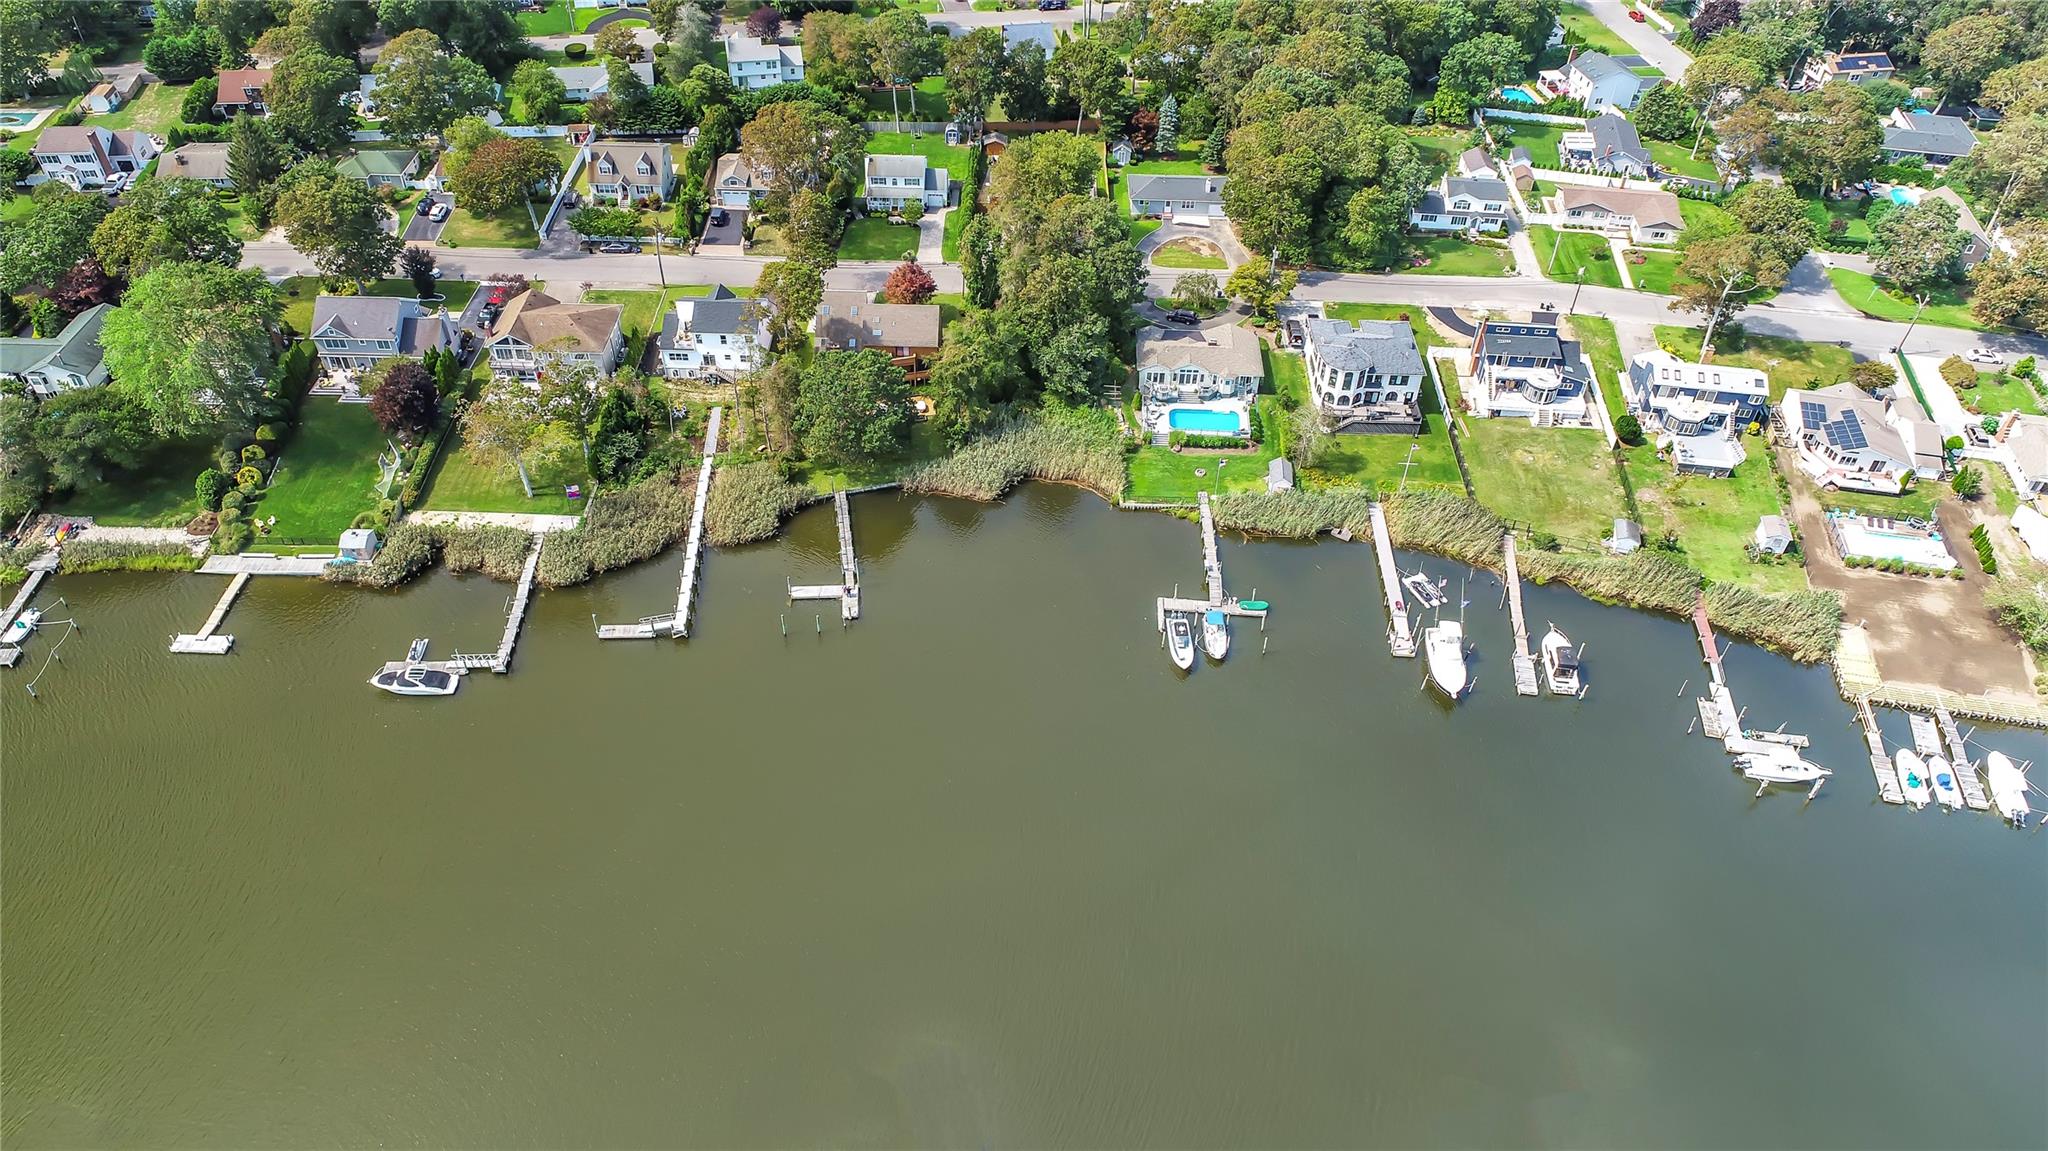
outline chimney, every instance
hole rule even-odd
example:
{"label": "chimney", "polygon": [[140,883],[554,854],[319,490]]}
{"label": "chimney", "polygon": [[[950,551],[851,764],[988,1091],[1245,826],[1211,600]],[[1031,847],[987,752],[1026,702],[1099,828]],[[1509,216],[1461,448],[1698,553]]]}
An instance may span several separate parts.
{"label": "chimney", "polygon": [[1211,194],[1216,193],[1216,182],[1212,177],[1205,181],[1205,191]]}

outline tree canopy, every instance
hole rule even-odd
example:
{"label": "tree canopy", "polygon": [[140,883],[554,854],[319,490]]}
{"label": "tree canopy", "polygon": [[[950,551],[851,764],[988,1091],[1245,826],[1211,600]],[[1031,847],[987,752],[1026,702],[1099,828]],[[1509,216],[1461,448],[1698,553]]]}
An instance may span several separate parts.
{"label": "tree canopy", "polygon": [[169,259],[210,262],[232,267],[239,261],[242,245],[229,228],[226,212],[208,185],[194,180],[171,177],[149,180],[135,186],[123,198],[121,204],[99,222],[93,233],[93,247],[103,268],[117,275],[134,277]]}
{"label": "tree canopy", "polygon": [[102,326],[101,344],[114,389],[138,402],[159,434],[181,435],[246,424],[255,410],[273,360],[272,334],[280,323],[280,307],[274,290],[260,270],[227,268],[216,264],[173,261],[161,263],[133,282],[119,305],[108,312]]}
{"label": "tree canopy", "polygon": [[820,352],[801,373],[794,423],[795,432],[807,456],[831,466],[869,461],[898,452],[906,445],[912,417],[904,371],[876,349],[857,350]]}

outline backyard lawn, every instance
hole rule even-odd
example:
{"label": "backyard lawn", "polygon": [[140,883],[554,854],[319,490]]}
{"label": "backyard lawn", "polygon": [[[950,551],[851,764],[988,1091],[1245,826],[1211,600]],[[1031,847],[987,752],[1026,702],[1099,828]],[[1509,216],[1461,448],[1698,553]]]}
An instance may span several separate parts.
{"label": "backyard lawn", "polygon": [[[1899,322],[1912,321],[1916,310],[1915,300],[1899,290],[1880,284],[1869,274],[1838,267],[1828,269],[1829,278],[1844,301],[1854,308],[1877,318]],[[1918,318],[1921,323],[1977,331],[1988,329],[1971,314],[1965,291],[1955,285],[1929,291],[1927,305]]]}
{"label": "backyard lawn", "polygon": [[112,473],[84,490],[72,492],[46,507],[51,513],[94,517],[97,522],[111,526],[182,526],[198,512],[194,482],[200,471],[213,467],[219,445],[210,438],[168,442],[138,470]]}
{"label": "backyard lawn", "polygon": [[[1762,370],[1770,375],[1770,401],[1775,404],[1790,388],[1807,389],[1827,386],[1847,379],[1855,356],[1847,349],[1836,345],[1738,333],[1720,341],[1714,362]],[[1670,325],[1657,325],[1654,333],[1658,344],[1684,360],[1697,361],[1704,330]]]}
{"label": "backyard lawn", "polygon": [[[1566,283],[1576,283],[1578,269],[1585,268],[1585,284],[1619,289],[1622,285],[1606,236],[1599,234],[1573,230],[1560,231],[1546,225],[1531,225],[1528,230],[1538,258],[1548,278]],[[1554,254],[1561,244],[1562,254]]]}
{"label": "backyard lawn", "polygon": [[1713,158],[1715,143],[1711,136],[1701,144],[1698,158],[1693,157],[1690,143],[1678,143],[1650,140],[1643,141],[1655,163],[1663,169],[1706,181],[1718,180],[1719,172]]}
{"label": "backyard lawn", "polygon": [[964,146],[947,144],[942,133],[878,132],[870,136],[865,152],[870,155],[896,154],[924,156],[931,165],[946,168],[951,179],[964,179],[971,160],[970,149]]}
{"label": "backyard lawn", "polygon": [[2025,380],[1995,372],[1977,372],[1977,385],[1973,388],[1957,393],[1964,405],[1984,414],[2001,414],[2007,411],[2016,411],[2032,414],[2041,414],[2038,396]]}
{"label": "backyard lawn", "polygon": [[[1572,126],[1526,122],[1492,121],[1489,126],[1505,155],[1507,150],[1517,147],[1527,148],[1534,165],[1541,168],[1555,168],[1559,167],[1558,148],[1562,137]],[[1500,139],[1503,126],[1510,129],[1505,140]]]}
{"label": "backyard lawn", "polygon": [[1838,218],[1845,221],[1845,228],[1840,237],[1852,245],[1866,246],[1872,241],[1872,233],[1864,215],[1869,201],[1860,198],[1849,200],[1811,200],[1806,203],[1807,215],[1818,231],[1828,229],[1832,220]]}
{"label": "backyard lawn", "polygon": [[[1314,468],[1302,477],[1308,484],[1357,486],[1393,490],[1403,484],[1403,464],[1412,458],[1413,466],[1406,470],[1406,483],[1449,488],[1463,492],[1463,484],[1435,389],[1426,382],[1420,392],[1425,431],[1418,437],[1395,435],[1345,435],[1328,437],[1328,446]],[[1417,306],[1354,303],[1328,305],[1325,310],[1331,318],[1355,321],[1368,319],[1397,320],[1406,312],[1427,364],[1427,350],[1439,342]],[[1308,402],[1302,362],[1296,353],[1267,351],[1268,377],[1278,393],[1295,395],[1301,405]]]}
{"label": "backyard lawn", "polygon": [[552,36],[570,34],[572,27],[569,0],[549,0],[547,7],[542,12],[530,12],[522,11],[516,14],[515,18],[522,32],[527,36]]}
{"label": "backyard lawn", "polygon": [[1477,499],[1500,516],[1580,542],[1593,543],[1610,534],[1613,520],[1627,511],[1611,455],[1599,430],[1530,427],[1525,419],[1465,419],[1459,424],[1464,452]]}
{"label": "backyard lawn", "polygon": [[[1679,203],[1683,220],[1687,231],[1705,225],[1713,226],[1720,234],[1732,234],[1741,230],[1731,213],[1717,205],[1706,201],[1684,198],[1680,198]],[[1681,232],[1680,241],[1685,241],[1685,234]]]}
{"label": "backyard lawn", "polygon": [[[868,119],[877,122],[894,122],[900,113],[901,121],[944,122],[949,119],[945,80],[943,76],[931,76],[917,82],[914,86],[894,90],[895,104],[892,108],[891,88],[870,89],[865,94]],[[964,174],[964,168],[954,170],[955,179]],[[870,147],[871,152],[885,150]]]}
{"label": "backyard lawn", "polygon": [[564,493],[565,485],[580,484],[587,496],[594,489],[593,481],[578,468],[561,474],[529,472],[535,496],[530,499],[524,495],[517,473],[508,462],[500,467],[487,467],[467,459],[462,450],[462,437],[459,431],[449,438],[418,506],[434,510],[477,511],[570,515],[582,514],[584,500],[569,500]]}
{"label": "backyard lawn", "polygon": [[1189,238],[1173,239],[1151,252],[1151,259],[1154,264],[1165,268],[1200,270],[1224,270],[1228,264],[1221,256],[1212,253]]}
{"label": "backyard lawn", "polygon": [[145,86],[135,99],[113,113],[88,117],[85,124],[111,130],[134,129],[161,136],[172,126],[181,122],[181,103],[190,86],[150,83]]}
{"label": "backyard lawn", "polygon": [[1457,236],[1432,236],[1414,239],[1412,249],[1413,255],[1429,260],[1425,265],[1397,268],[1402,272],[1411,274],[1496,277],[1510,275],[1513,270],[1513,256],[1507,247],[1471,242]]}
{"label": "backyard lawn", "polygon": [[1130,219],[1131,237],[1134,243],[1139,241],[1162,226],[1163,221],[1159,219],[1141,219],[1133,216],[1128,194],[1128,176],[1123,176],[1115,180],[1115,194],[1118,207],[1126,217]]}
{"label": "backyard lawn", "polygon": [[911,427],[909,444],[904,451],[892,457],[839,468],[828,467],[815,461],[806,461],[798,467],[796,479],[818,491],[827,493],[894,481],[911,468],[947,454],[946,446],[926,421],[915,421]]}
{"label": "backyard lawn", "polygon": [[1447,133],[1440,129],[1424,129],[1410,128],[1406,132],[1409,142],[1422,152],[1433,169],[1433,174],[1439,174],[1449,169],[1455,160],[1467,147],[1467,135],[1460,133]]}
{"label": "backyard lawn", "polygon": [[271,534],[282,539],[311,543],[332,543],[360,512],[374,510],[378,499],[379,457],[388,441],[365,404],[343,404],[326,397],[310,397],[301,405],[299,426],[282,448],[271,483],[251,515],[277,520]]}
{"label": "backyard lawn", "polygon": [[849,222],[839,246],[838,254],[841,261],[899,261],[910,258],[915,254],[919,232],[916,226],[891,224],[883,217],[865,217]]}
{"label": "backyard lawn", "polygon": [[451,247],[533,248],[538,246],[535,218],[546,209],[546,201],[532,205],[533,211],[531,216],[526,206],[516,205],[492,215],[480,215],[458,205],[451,214],[439,238],[439,245]]}
{"label": "backyard lawn", "polygon": [[[1882,517],[1911,517],[1931,519],[1938,504],[1951,493],[1945,482],[1922,480],[1900,495],[1894,496],[1839,490],[1834,492],[1818,491],[1815,496],[1826,508],[1842,508]],[[2002,472],[2003,468],[1979,463],[1982,470],[1988,472]]]}

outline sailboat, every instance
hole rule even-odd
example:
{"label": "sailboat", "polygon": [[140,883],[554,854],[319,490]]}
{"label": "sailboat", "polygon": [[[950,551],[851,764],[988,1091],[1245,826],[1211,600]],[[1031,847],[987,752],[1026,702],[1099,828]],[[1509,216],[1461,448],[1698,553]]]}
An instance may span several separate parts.
{"label": "sailboat", "polygon": [[2028,784],[2024,773],[2004,753],[1993,751],[1986,757],[1985,768],[1992,801],[1998,813],[2016,827],[2024,828],[2031,809],[2027,794]]}
{"label": "sailboat", "polygon": [[1212,608],[1205,613],[1203,621],[1203,647],[1210,659],[1220,661],[1226,657],[1230,641],[1228,617],[1223,610]]}
{"label": "sailboat", "polygon": [[1925,808],[1932,798],[1926,765],[1917,752],[1911,749],[1901,748],[1895,755],[1895,764],[1906,802],[1916,809]]}
{"label": "sailboat", "polygon": [[1562,631],[1552,624],[1542,639],[1540,647],[1545,675],[1550,691],[1559,695],[1576,696],[1581,688],[1578,656],[1569,639]]}
{"label": "sailboat", "polygon": [[1191,670],[1195,661],[1195,643],[1189,621],[1185,615],[1176,613],[1169,616],[1166,622],[1169,653],[1175,666],[1183,671]]}
{"label": "sailboat", "polygon": [[1942,757],[1934,756],[1927,759],[1928,772],[1932,783],[1935,797],[1945,808],[1958,809],[1964,804],[1952,767]]}
{"label": "sailboat", "polygon": [[1468,681],[1462,622],[1450,620],[1441,620],[1424,631],[1425,649],[1430,681],[1454,701],[1467,689]]}

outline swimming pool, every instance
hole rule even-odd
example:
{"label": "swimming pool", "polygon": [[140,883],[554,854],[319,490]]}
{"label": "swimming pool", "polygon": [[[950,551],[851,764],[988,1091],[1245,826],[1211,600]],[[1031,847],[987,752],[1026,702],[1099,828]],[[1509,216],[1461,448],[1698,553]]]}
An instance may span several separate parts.
{"label": "swimming pool", "polygon": [[1174,430],[1212,434],[1237,435],[1242,434],[1243,422],[1237,411],[1207,408],[1175,407],[1167,411],[1168,427]]}
{"label": "swimming pool", "polygon": [[1501,97],[1510,102],[1533,105],[1540,103],[1527,89],[1520,87],[1503,87],[1500,92]]}
{"label": "swimming pool", "polygon": [[1895,185],[1889,188],[1888,197],[1895,205],[1908,206],[1917,203],[1917,198],[1904,188]]}
{"label": "swimming pool", "polygon": [[22,128],[34,122],[40,112],[0,111],[0,130],[10,130]]}
{"label": "swimming pool", "polygon": [[1938,530],[1923,532],[1887,529],[1879,523],[1854,514],[1830,511],[1828,515],[1829,526],[1844,555],[1898,560],[1922,566],[1947,570],[1957,567],[1957,562],[1949,553]]}

